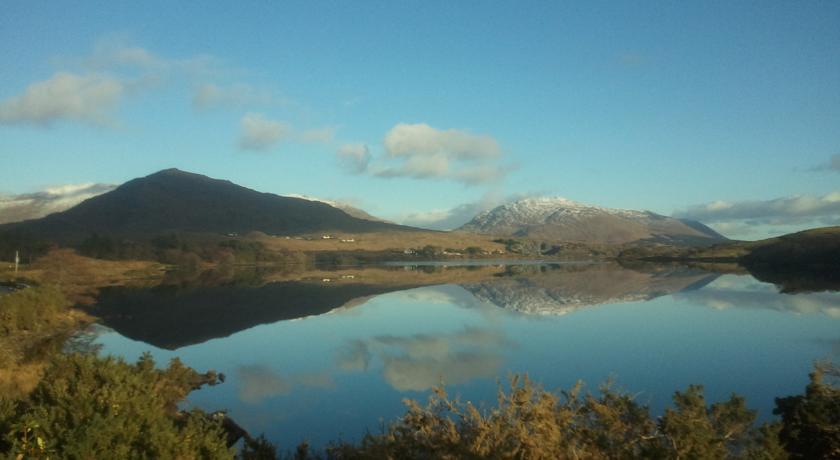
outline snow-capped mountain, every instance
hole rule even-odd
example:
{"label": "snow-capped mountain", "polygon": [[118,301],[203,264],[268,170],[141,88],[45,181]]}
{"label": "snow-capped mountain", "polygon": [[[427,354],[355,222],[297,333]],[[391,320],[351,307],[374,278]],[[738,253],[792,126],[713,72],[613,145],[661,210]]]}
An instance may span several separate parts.
{"label": "snow-capped mountain", "polygon": [[723,236],[699,222],[672,218],[645,211],[614,209],[582,204],[562,197],[534,197],[511,202],[481,213],[459,229],[463,231],[504,236],[527,236],[546,240],[618,244],[644,240],[689,244],[709,244],[725,240]]}

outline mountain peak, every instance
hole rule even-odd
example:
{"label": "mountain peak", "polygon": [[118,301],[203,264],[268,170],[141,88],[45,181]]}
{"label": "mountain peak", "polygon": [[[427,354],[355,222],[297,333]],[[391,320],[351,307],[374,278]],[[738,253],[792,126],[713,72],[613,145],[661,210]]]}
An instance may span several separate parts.
{"label": "mountain peak", "polygon": [[647,211],[616,209],[587,205],[563,197],[547,196],[525,198],[502,205],[482,213],[463,226],[461,230],[478,233],[505,236],[527,236],[545,240],[618,244],[639,241],[655,241],[697,244],[717,242],[724,238],[699,223],[688,223]]}
{"label": "mountain peak", "polygon": [[167,168],[154,173],[147,176],[144,178],[171,177],[183,177],[198,178],[209,179],[209,177],[204,175],[187,171],[182,170],[177,168]]}
{"label": "mountain peak", "polygon": [[120,236],[127,238],[142,238],[173,232],[221,234],[236,233],[243,234],[253,231],[285,235],[318,232],[336,232],[359,233],[390,230],[408,230],[406,227],[354,217],[341,210],[326,204],[255,191],[228,181],[170,168],[125,183],[113,190],[90,199],[70,209],[35,220],[9,225],[47,239],[60,242],[78,242],[92,234]]}

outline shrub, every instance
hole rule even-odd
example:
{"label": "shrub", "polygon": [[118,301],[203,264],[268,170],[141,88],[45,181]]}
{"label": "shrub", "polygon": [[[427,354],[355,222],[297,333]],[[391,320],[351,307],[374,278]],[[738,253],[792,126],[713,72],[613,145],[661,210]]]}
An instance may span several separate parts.
{"label": "shrub", "polygon": [[165,371],[156,369],[150,356],[146,355],[133,365],[117,359],[74,354],[57,356],[46,370],[43,380],[27,398],[15,402],[3,401],[0,405],[0,432],[4,435],[0,444],[0,452],[20,457],[91,458],[231,458],[233,453],[226,445],[220,424],[199,411],[177,413],[177,403],[191,390],[212,376],[203,376],[174,360]]}

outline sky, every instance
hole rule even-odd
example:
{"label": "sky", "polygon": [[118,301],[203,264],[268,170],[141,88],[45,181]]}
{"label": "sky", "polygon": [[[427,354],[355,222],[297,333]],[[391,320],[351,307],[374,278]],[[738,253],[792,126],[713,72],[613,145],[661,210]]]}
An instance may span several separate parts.
{"label": "sky", "polygon": [[475,212],[524,195],[553,195],[607,207],[645,209],[666,215],[697,218],[732,237],[749,239],[840,222],[840,1],[577,2],[415,1],[316,2],[50,2],[4,1],[0,35],[0,196],[29,195],[93,184],[116,184],[171,167],[225,179],[265,192],[303,195],[344,201],[391,220],[441,229]]}

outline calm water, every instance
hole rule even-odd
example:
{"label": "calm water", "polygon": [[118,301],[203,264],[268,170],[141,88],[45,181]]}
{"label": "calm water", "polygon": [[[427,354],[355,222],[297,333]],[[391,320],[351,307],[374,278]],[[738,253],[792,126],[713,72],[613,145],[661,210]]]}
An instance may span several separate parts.
{"label": "calm water", "polygon": [[581,378],[593,387],[611,377],[658,413],[667,405],[673,392],[695,382],[704,384],[708,400],[721,400],[733,392],[745,395],[750,406],[770,418],[774,397],[802,392],[813,361],[840,355],[840,293],[778,294],[775,286],[759,282],[747,275],[717,275],[686,269],[657,268],[633,271],[610,265],[566,265],[447,267],[443,266],[348,269],[304,274],[226,275],[174,282],[154,289],[106,290],[96,312],[105,319],[96,339],[106,353],[133,359],[149,350],[161,364],[176,356],[199,371],[214,369],[227,375],[226,383],[192,393],[188,403],[209,410],[224,409],[252,434],[262,433],[287,448],[306,438],[316,447],[336,438],[355,439],[403,413],[402,398],[425,399],[430,387],[442,383],[465,400],[494,402],[497,383],[513,372],[525,372],[548,388],[568,388]]}

